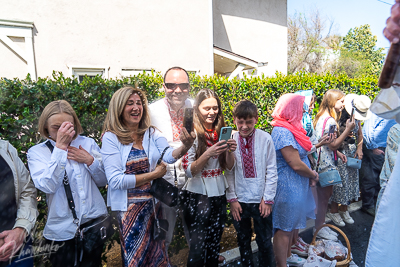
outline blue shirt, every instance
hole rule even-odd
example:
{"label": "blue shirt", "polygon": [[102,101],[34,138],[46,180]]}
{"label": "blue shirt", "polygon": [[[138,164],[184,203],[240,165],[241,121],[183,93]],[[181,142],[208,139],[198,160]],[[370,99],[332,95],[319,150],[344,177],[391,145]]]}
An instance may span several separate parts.
{"label": "blue shirt", "polygon": [[396,124],[396,120],[388,120],[380,117],[374,114],[372,114],[371,118],[364,122],[363,131],[364,142],[366,145],[367,149],[373,149],[381,147],[386,147],[388,132],[392,126]]}

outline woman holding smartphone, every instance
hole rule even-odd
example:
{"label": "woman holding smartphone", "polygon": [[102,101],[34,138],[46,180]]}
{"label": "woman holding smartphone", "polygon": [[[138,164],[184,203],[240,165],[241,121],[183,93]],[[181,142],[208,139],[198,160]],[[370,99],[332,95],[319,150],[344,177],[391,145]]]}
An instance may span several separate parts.
{"label": "woman holding smartphone", "polygon": [[[339,90],[332,89],[326,92],[321,103],[319,111],[314,122],[315,134],[318,139],[333,129],[336,133],[338,129],[338,120],[344,107],[344,102],[345,94]],[[338,151],[336,151],[344,140],[355,127],[355,123],[353,119],[347,119],[345,129],[340,136],[330,143],[321,147],[318,153],[319,157],[319,164],[316,171],[320,174],[332,170],[337,170],[337,158],[340,158],[345,164],[347,160],[346,156]],[[333,186],[322,187],[318,186],[317,189],[318,199],[317,212],[315,224],[315,227],[318,228],[325,223],[325,217],[329,200],[332,194]],[[325,227],[319,231],[317,236],[324,239],[337,240],[336,234],[327,227]]]}
{"label": "woman holding smartphone", "polygon": [[220,247],[220,242],[226,217],[226,202],[225,191],[228,186],[227,181],[223,173],[224,170],[232,170],[235,161],[233,152],[236,150],[236,142],[232,139],[219,141],[220,131],[225,125],[223,116],[221,103],[217,95],[211,89],[202,89],[197,95],[194,104],[194,126],[196,133],[196,139],[182,161],[188,180],[183,188],[184,192],[183,212],[186,223],[188,227],[190,239],[190,249],[187,266],[218,266],[218,258]]}

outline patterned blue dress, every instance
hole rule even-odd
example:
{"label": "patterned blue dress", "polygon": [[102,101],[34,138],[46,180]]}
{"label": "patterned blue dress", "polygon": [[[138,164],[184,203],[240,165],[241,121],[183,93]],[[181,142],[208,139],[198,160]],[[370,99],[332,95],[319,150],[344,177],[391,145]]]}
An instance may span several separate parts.
{"label": "patterned blue dress", "polygon": [[315,204],[311,189],[309,185],[309,179],[301,176],[298,174],[288,165],[280,151],[283,147],[291,146],[299,152],[300,159],[309,167],[310,167],[309,161],[307,157],[307,151],[299,145],[292,134],[288,129],[281,127],[274,127],[274,128],[271,134],[276,151],[278,178],[277,189],[272,214],[274,234],[278,229],[289,232],[295,229],[305,228],[307,218],[315,218],[314,210],[315,208]]}

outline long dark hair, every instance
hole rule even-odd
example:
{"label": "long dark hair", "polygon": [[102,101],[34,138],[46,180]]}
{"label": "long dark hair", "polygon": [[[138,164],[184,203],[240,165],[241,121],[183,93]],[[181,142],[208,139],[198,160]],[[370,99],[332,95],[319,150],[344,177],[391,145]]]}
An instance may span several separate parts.
{"label": "long dark hair", "polygon": [[[194,103],[194,126],[197,134],[198,144],[195,155],[195,159],[197,159],[206,151],[207,147],[206,136],[206,129],[204,125],[204,121],[202,116],[199,110],[199,105],[206,99],[210,98],[214,98],[217,100],[218,108],[218,115],[213,123],[213,127],[218,135],[219,135],[221,128],[225,126],[224,118],[222,112],[222,107],[221,102],[219,98],[215,92],[209,89],[202,89],[197,93]],[[224,153],[219,155],[218,159],[222,169],[226,169],[226,158]]]}

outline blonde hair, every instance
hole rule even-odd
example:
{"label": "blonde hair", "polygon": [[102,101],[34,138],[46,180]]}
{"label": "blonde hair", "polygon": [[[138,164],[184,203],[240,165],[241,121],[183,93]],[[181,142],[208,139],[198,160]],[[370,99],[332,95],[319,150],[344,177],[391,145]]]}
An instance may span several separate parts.
{"label": "blonde hair", "polygon": [[49,118],[54,115],[65,113],[73,117],[74,121],[74,124],[75,134],[73,138],[74,139],[80,134],[84,131],[77,116],[74,110],[70,104],[67,101],[63,100],[56,100],[58,101],[53,101],[48,104],[43,111],[39,119],[38,128],[39,131],[41,136],[52,139],[49,135],[47,124]]}
{"label": "blonde hair", "polygon": [[[321,103],[319,107],[319,110],[317,114],[313,123],[315,129],[319,119],[325,112],[326,111],[328,112],[330,116],[334,118],[336,122],[340,119],[341,112],[336,112],[335,107],[336,102],[345,96],[345,95],[342,91],[335,89],[329,89],[324,95]],[[336,129],[339,129],[338,125]]]}
{"label": "blonde hair", "polygon": [[121,88],[114,93],[110,102],[108,110],[103,127],[103,133],[108,131],[114,133],[122,144],[127,145],[135,141],[134,140],[132,134],[133,134],[123,122],[123,115],[124,109],[129,98],[132,94],[136,94],[140,97],[143,107],[142,117],[139,123],[137,134],[142,135],[149,129],[151,124],[149,112],[147,99],[144,92],[140,89],[136,87],[129,86],[125,86]]}

